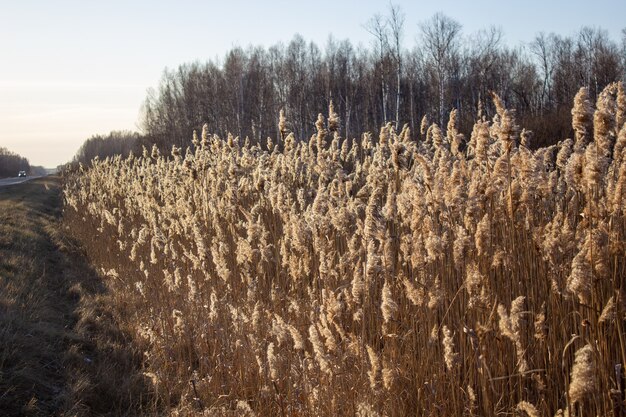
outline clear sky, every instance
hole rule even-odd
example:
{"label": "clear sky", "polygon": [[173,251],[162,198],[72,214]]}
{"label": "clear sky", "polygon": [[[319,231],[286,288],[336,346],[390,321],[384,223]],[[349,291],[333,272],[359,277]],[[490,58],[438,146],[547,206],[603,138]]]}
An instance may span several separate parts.
{"label": "clear sky", "polygon": [[[362,26],[375,13],[385,13],[389,3],[385,1],[350,0],[276,1],[206,0],[202,1],[64,0],[0,0],[0,145],[29,158],[31,164],[52,167],[70,160],[83,141],[94,134],[105,134],[112,130],[137,130],[139,110],[149,87],[156,87],[164,68],[173,68],[182,63],[222,57],[232,46],[271,45],[281,41],[286,43],[297,33],[323,47],[331,33],[337,39],[349,39],[356,43],[370,44],[370,36]],[[566,1],[536,0],[495,2],[483,0],[461,1],[412,1],[396,0],[406,15],[404,46],[413,47],[418,30],[418,24],[440,11],[460,22],[466,35],[493,25],[501,27],[507,44],[514,46],[529,42],[541,31],[571,36],[583,25],[606,29],[613,40],[620,41],[620,30],[626,26],[626,0]]]}

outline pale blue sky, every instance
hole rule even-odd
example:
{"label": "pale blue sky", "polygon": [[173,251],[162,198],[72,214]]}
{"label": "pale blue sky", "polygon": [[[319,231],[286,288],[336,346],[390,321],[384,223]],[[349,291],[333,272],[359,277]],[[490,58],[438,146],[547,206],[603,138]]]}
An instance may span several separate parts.
{"label": "pale blue sky", "polygon": [[[385,1],[317,0],[307,2],[281,1],[248,2],[239,0],[215,1],[134,1],[130,0],[68,1],[0,0],[0,144],[29,158],[31,163],[50,167],[70,160],[82,142],[93,134],[125,129],[135,130],[140,106],[149,87],[155,87],[165,66],[172,68],[182,63],[220,57],[233,46],[271,45],[281,41],[287,43],[296,32],[323,48],[331,32],[336,39],[348,38],[355,43],[369,44],[371,38],[362,26],[375,12],[385,13],[389,3]],[[626,1],[510,1],[498,2],[478,0],[464,1],[439,0],[435,1],[395,1],[405,13],[405,47],[412,47],[418,31],[418,24],[440,11],[460,22],[466,35],[493,25],[501,27],[507,43],[514,46],[531,41],[539,31],[571,35],[584,25],[606,29],[612,39],[619,41],[621,28],[626,27]]]}

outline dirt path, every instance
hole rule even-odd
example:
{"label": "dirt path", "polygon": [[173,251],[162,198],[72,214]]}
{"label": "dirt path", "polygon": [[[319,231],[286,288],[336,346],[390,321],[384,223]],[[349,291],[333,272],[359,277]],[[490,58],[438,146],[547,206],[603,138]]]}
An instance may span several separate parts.
{"label": "dirt path", "polygon": [[136,415],[149,406],[150,397],[139,368],[140,357],[133,349],[123,330],[118,327],[114,314],[107,310],[107,293],[99,277],[89,266],[79,248],[62,234],[60,182],[57,177],[46,177],[0,189],[0,416],[29,416]]}

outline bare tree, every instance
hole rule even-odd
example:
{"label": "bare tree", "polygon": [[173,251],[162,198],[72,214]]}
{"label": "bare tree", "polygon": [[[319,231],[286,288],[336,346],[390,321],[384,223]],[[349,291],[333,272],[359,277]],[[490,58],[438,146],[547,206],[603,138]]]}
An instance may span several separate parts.
{"label": "bare tree", "polygon": [[381,90],[382,100],[383,122],[387,123],[387,106],[388,88],[386,80],[385,59],[389,46],[389,41],[388,22],[379,14],[375,14],[368,22],[365,26],[365,28],[370,34],[374,36],[377,43],[377,49],[379,58],[379,62],[381,74]]}
{"label": "bare tree", "polygon": [[589,85],[594,96],[600,93],[605,85],[618,79],[623,76],[624,70],[618,45],[610,39],[607,32],[601,29],[584,27],[579,33],[579,43],[578,50],[579,54],[587,57],[587,85]]}
{"label": "bare tree", "polygon": [[[488,90],[493,89],[493,85],[490,85],[493,79],[493,74],[500,70],[497,66],[498,62],[501,57],[501,46],[502,32],[499,28],[491,27],[487,30],[481,30],[469,39],[469,49],[466,53],[465,64],[467,75],[469,80],[470,96],[472,110],[476,108],[479,101],[484,100],[488,95]],[[498,91],[499,96],[503,96],[502,91]]]}
{"label": "bare tree", "polygon": [[538,35],[530,45],[531,52],[536,56],[539,61],[539,65],[543,79],[543,83],[541,97],[541,105],[544,106],[551,100],[551,86],[552,74],[554,70],[554,50],[553,46],[555,42],[556,37],[553,33],[547,36],[543,32]]}
{"label": "bare tree", "polygon": [[626,28],[623,28],[621,33],[622,33],[621,47],[622,63],[622,77],[624,82],[626,83]]}
{"label": "bare tree", "polygon": [[400,116],[401,79],[402,71],[402,50],[401,46],[405,16],[398,5],[390,4],[389,7],[389,12],[388,23],[390,31],[391,39],[393,43],[392,55],[396,64],[396,103],[395,122],[396,130],[398,129]]}
{"label": "bare tree", "polygon": [[459,48],[461,25],[456,21],[448,17],[441,13],[437,13],[428,21],[420,25],[423,44],[425,50],[430,64],[433,68],[435,73],[438,90],[439,101],[438,112],[440,125],[443,125],[445,108],[445,89],[446,83],[449,73],[450,64],[458,54]]}
{"label": "bare tree", "polygon": [[418,104],[422,101],[416,96],[418,95],[420,80],[424,72],[422,65],[424,60],[422,59],[421,52],[417,47],[412,52],[408,53],[407,56],[405,68],[406,80],[409,89],[408,93],[409,99],[409,117],[411,130],[415,132],[417,128],[415,119],[418,111]]}

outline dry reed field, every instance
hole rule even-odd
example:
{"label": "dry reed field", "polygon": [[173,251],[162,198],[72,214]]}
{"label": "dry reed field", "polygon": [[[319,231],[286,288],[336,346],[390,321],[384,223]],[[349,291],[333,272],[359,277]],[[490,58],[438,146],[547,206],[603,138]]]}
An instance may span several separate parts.
{"label": "dry reed field", "polygon": [[331,104],[328,117],[318,116],[317,133],[308,140],[290,134],[284,113],[279,116],[280,136],[259,146],[241,138],[212,136],[208,125],[186,150],[173,147],[170,156],[144,150],[143,155],[94,161],[92,166],[66,175],[64,219],[104,275],[117,307],[123,310],[144,357],[144,375],[151,380],[162,409],[173,415],[346,416],[624,416],[624,410],[626,231],[626,97],[621,83],[610,84],[593,104],[584,88],[577,94],[572,112],[575,137],[546,148],[530,150],[531,133],[517,126],[514,113],[494,95],[496,113],[490,121],[480,113],[468,139],[458,131],[454,110],[445,129],[423,119],[421,132],[395,131],[391,123],[381,128],[378,138],[366,133],[358,140],[339,138],[340,121]]}

